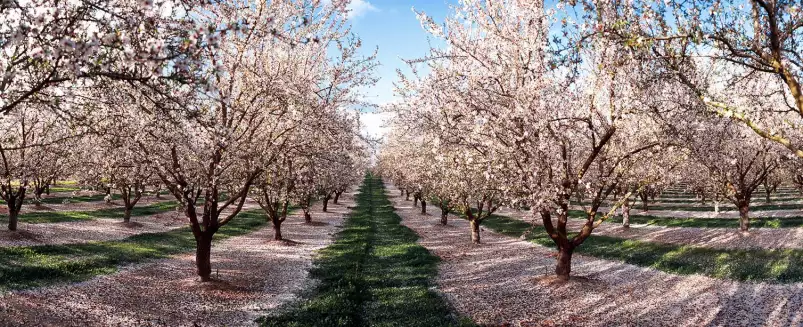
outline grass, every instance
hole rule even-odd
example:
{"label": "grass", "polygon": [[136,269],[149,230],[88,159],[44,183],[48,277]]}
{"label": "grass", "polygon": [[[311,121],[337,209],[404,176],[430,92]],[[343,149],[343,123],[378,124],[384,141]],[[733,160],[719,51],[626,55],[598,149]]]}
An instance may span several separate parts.
{"label": "grass", "polygon": [[400,224],[401,218],[395,214],[378,178],[367,175],[357,198],[358,205],[346,220],[343,230],[337,234],[335,242],[320,252],[315,261],[315,266],[310,275],[320,281],[298,302],[290,304],[278,316],[269,316],[258,319],[262,326],[470,326],[473,322],[455,317],[447,303],[432,289],[435,285],[432,280],[437,276],[438,258],[416,243],[418,237],[414,232]]}
{"label": "grass", "polygon": [[[788,283],[803,282],[803,250],[799,249],[768,250],[762,249],[718,249],[647,242],[605,236],[591,235],[575,252],[599,258],[614,260],[676,274],[700,274],[712,277],[744,281],[779,283]],[[531,242],[553,248],[554,244],[541,226],[535,226],[520,220],[502,216],[492,216],[482,222],[484,227],[512,237],[519,237],[528,231],[526,238]]]}
{"label": "grass", "polygon": [[[86,280],[97,275],[115,273],[120,265],[139,263],[147,260],[165,258],[179,253],[193,251],[195,247],[195,240],[188,227],[165,232],[140,234],[122,240],[59,245],[51,245],[16,247],[0,247],[0,291],[4,291],[31,288]],[[216,241],[250,232],[266,224],[266,216],[260,211],[244,211],[214,235]]]}
{"label": "grass", "polygon": [[[83,211],[40,211],[24,213],[20,214],[19,221],[22,222],[35,224],[40,223],[48,223],[67,222],[89,220],[100,218],[109,218],[122,217],[125,210],[123,207],[115,207],[95,210]],[[134,207],[132,211],[132,217],[152,215],[172,210],[178,205],[175,201],[165,201],[146,206]],[[8,215],[0,215],[0,222],[4,223],[8,221]]]}

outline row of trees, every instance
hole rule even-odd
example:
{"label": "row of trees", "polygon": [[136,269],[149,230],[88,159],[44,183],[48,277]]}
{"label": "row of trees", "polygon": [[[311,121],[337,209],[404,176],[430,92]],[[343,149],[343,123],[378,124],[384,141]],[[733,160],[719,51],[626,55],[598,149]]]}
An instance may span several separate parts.
{"label": "row of trees", "polygon": [[286,218],[289,205],[298,205],[309,222],[311,202],[323,198],[324,207],[359,179],[367,164],[366,144],[359,136],[359,118],[350,108],[362,104],[360,90],[374,83],[375,55],[362,55],[360,41],[349,29],[347,0],[318,1],[286,0],[256,2],[242,1],[68,1],[39,0],[22,2],[8,1],[0,3],[0,110],[5,132],[0,147],[2,183],[0,194],[9,206],[9,229],[15,230],[20,209],[30,188],[37,191],[58,176],[73,176],[119,190],[125,205],[125,221],[147,189],[166,189],[181,204],[197,243],[196,264],[202,282],[211,279],[211,241],[218,230],[237,217],[249,197],[265,210],[275,229],[274,239],[281,240],[281,224]]}
{"label": "row of trees", "polygon": [[[742,231],[749,228],[748,212],[752,196],[761,185],[779,184],[778,179],[792,181],[799,173],[801,108],[799,38],[803,15],[792,1],[677,1],[669,0],[613,1],[561,1],[553,8],[546,8],[543,1],[502,0],[498,1],[465,0],[441,24],[419,12],[421,24],[435,40],[428,56],[408,61],[412,73],[400,76],[396,91],[402,100],[385,108],[393,114],[390,133],[380,156],[380,169],[402,190],[439,203],[443,211],[443,223],[449,210],[458,209],[471,221],[473,242],[480,242],[478,223],[501,206],[529,208],[558,248],[556,275],[564,280],[570,277],[572,252],[621,206],[627,227],[631,201],[639,196],[644,203],[668,185],[682,184],[730,200],[740,210]],[[573,233],[567,229],[571,208],[582,207],[582,227]]]}

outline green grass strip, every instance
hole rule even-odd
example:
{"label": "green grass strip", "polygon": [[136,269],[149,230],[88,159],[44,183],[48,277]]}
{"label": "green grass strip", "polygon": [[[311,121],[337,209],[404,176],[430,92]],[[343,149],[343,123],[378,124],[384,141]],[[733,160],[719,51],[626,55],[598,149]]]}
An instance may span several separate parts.
{"label": "green grass strip", "polygon": [[[193,251],[195,247],[195,240],[189,228],[181,228],[165,232],[140,234],[120,240],[72,244],[10,247],[0,247],[0,291],[5,291],[87,280],[96,275],[115,273],[120,265],[139,263],[146,260],[165,258],[179,253]],[[265,216],[260,209],[241,213],[214,235],[216,241],[251,232],[267,224]]]}
{"label": "green grass strip", "polygon": [[[647,242],[592,234],[576,251],[578,253],[655,269],[674,274],[699,274],[712,277],[744,281],[779,283],[793,283],[803,281],[803,250],[799,249],[768,250],[762,249],[718,249]],[[483,226],[500,233],[513,237],[519,237],[531,229],[526,238],[533,243],[554,248],[554,243],[545,232],[542,226],[534,226],[527,222],[503,216],[492,216],[482,222]]]}
{"label": "green grass strip", "polygon": [[433,291],[433,280],[437,275],[438,258],[416,243],[418,236],[411,230],[401,225],[401,218],[393,212],[393,208],[386,196],[380,179],[367,175],[357,198],[357,206],[346,220],[342,231],[337,234],[335,242],[319,252],[310,275],[320,281],[301,301],[288,305],[280,315],[260,318],[259,322],[264,326],[467,326],[474,325],[469,320],[456,318],[443,298]]}
{"label": "green grass strip", "polygon": [[[118,217],[122,218],[125,210],[122,206],[113,208],[107,208],[95,210],[83,211],[40,211],[21,213],[18,221],[32,224],[66,222],[90,220],[101,218],[114,218]],[[165,201],[146,206],[134,207],[132,210],[132,217],[152,215],[176,209],[177,204],[176,201]],[[7,223],[8,219],[8,215],[0,215],[0,223]]]}

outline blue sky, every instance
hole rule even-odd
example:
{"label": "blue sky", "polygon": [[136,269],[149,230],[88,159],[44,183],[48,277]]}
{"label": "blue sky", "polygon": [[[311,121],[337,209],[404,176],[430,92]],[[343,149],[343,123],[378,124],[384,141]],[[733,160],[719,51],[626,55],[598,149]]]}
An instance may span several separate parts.
{"label": "blue sky", "polygon": [[[449,4],[458,0],[352,0],[351,8],[352,30],[362,39],[365,53],[369,53],[378,48],[378,60],[381,64],[376,73],[380,79],[376,86],[366,91],[368,101],[378,105],[386,104],[393,101],[393,82],[397,79],[396,69],[408,70],[402,59],[415,59],[425,56],[428,52],[429,47],[427,34],[421,27],[412,9],[423,11],[441,23],[449,11]],[[385,134],[382,125],[387,116],[369,110],[361,115],[361,119],[365,127],[363,132],[373,136]]]}
{"label": "blue sky", "polygon": [[369,100],[377,104],[383,104],[392,101],[393,87],[393,82],[396,78],[396,69],[405,69],[406,67],[402,60],[419,58],[427,54],[429,48],[427,35],[422,29],[411,8],[424,11],[429,15],[435,17],[437,21],[442,21],[448,11],[449,0],[352,0],[352,29],[362,40],[367,53],[378,47],[378,59],[381,65],[378,70],[378,74],[381,79],[376,87],[372,88],[369,93]]}

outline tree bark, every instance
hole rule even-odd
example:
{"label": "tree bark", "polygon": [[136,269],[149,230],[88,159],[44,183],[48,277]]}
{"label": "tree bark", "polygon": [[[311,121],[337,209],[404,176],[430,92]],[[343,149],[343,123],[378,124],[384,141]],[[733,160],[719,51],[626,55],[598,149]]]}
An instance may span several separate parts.
{"label": "tree bark", "polygon": [[323,212],[327,212],[328,208],[328,204],[330,197],[329,195],[328,195],[323,198],[322,206],[322,210]]}
{"label": "tree bark", "polygon": [[445,207],[441,207],[441,216],[440,223],[443,225],[447,225],[448,219],[449,210],[448,207],[444,208]]}
{"label": "tree bark", "polygon": [[207,232],[202,232],[196,239],[196,261],[197,273],[203,283],[211,280],[211,252],[212,234]]}
{"label": "tree bark", "polygon": [[312,221],[311,215],[308,209],[304,210],[304,215],[305,223],[311,223]]}
{"label": "tree bark", "polygon": [[8,224],[8,229],[11,231],[16,231],[18,226],[19,212],[18,210],[9,210],[8,219],[9,219]]}
{"label": "tree bark", "polygon": [[426,202],[422,197],[421,202],[421,214],[424,215],[426,214]]}
{"label": "tree bark", "polygon": [[127,206],[125,209],[124,214],[124,223],[129,223],[130,221],[131,216],[133,207],[134,206],[130,207]]}
{"label": "tree bark", "polygon": [[555,273],[558,279],[568,281],[570,277],[571,267],[571,259],[573,252],[573,248],[569,247],[560,247],[557,258],[557,264],[555,269]]}
{"label": "tree bark", "polygon": [[277,219],[273,219],[273,223],[274,237],[273,239],[276,241],[280,241],[283,240],[281,232],[281,221],[280,221]]}
{"label": "tree bark", "polygon": [[740,216],[740,230],[743,231],[748,231],[749,229],[749,215],[748,217],[749,209],[749,202],[745,200],[740,200],[737,205],[739,210]]}
{"label": "tree bark", "polygon": [[771,190],[768,189],[764,192],[766,192],[766,203],[771,203]]}
{"label": "tree bark", "polygon": [[625,228],[629,228],[630,226],[630,208],[628,199],[626,199],[623,204],[622,207],[623,227]]}
{"label": "tree bark", "polygon": [[480,224],[475,220],[470,220],[471,233],[471,237],[472,243],[476,244],[480,244]]}
{"label": "tree bark", "polygon": [[335,195],[333,201],[334,204],[338,204],[339,199],[343,192],[344,191],[337,191],[339,192],[335,192]]}
{"label": "tree bark", "polygon": [[414,207],[418,206],[419,197],[416,194],[414,197]]}
{"label": "tree bark", "polygon": [[405,200],[408,201],[411,199],[409,197],[410,195],[409,191],[405,191]]}

